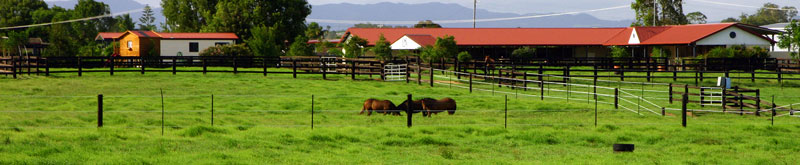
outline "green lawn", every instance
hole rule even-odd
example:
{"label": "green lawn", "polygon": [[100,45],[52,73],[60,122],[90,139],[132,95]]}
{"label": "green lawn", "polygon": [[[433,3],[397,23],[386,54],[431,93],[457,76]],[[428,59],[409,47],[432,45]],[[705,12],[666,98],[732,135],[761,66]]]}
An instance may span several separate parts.
{"label": "green lawn", "polygon": [[[0,164],[67,164],[80,163],[103,164],[203,163],[260,164],[272,163],[295,164],[398,164],[498,164],[622,164],[789,164],[800,161],[797,135],[800,131],[800,118],[786,116],[776,117],[773,126],[767,114],[760,116],[695,112],[688,118],[688,128],[682,128],[679,112],[669,111],[665,118],[646,109],[660,113],[657,107],[645,104],[645,100],[666,108],[680,108],[679,103],[669,104],[666,86],[601,82],[598,86],[620,88],[638,97],[644,94],[644,100],[629,96],[622,97],[643,107],[621,101],[627,109],[614,109],[612,97],[599,96],[596,127],[593,95],[561,92],[557,90],[592,92],[592,88],[557,85],[546,85],[545,100],[540,100],[538,90],[511,89],[475,83],[473,94],[466,88],[468,82],[437,74],[438,83],[431,87],[426,83],[379,82],[376,77],[360,76],[355,82],[344,75],[329,76],[329,80],[322,80],[320,75],[277,75],[214,73],[145,73],[129,72],[110,76],[106,73],[56,74],[50,77],[24,76],[20,79],[0,78],[0,122]],[[459,108],[455,115],[439,114],[429,118],[414,114],[414,127],[406,128],[406,116],[358,115],[363,101],[368,98],[390,99],[397,104],[403,101],[408,93],[416,97],[453,97]],[[776,103],[783,105],[800,102],[800,98],[793,97],[800,89],[792,82],[785,82],[782,88],[774,81],[741,82],[742,86],[762,89],[762,97],[775,96]],[[97,94],[104,94],[104,128],[97,128]],[[636,151],[632,153],[613,153],[610,146],[615,143],[636,143]],[[164,133],[162,137],[161,89],[164,94]],[[504,98],[507,94],[508,129],[504,128],[505,118]],[[214,94],[214,126],[211,125],[211,94]],[[314,103],[314,130],[311,129],[312,94]],[[710,110],[715,108],[690,105],[690,109]],[[600,94],[613,94],[613,90],[597,89]],[[591,84],[574,79],[573,83]],[[710,85],[712,81],[707,79],[703,84]],[[538,88],[537,84],[528,84],[532,88]],[[658,78],[655,82],[669,82]]]}

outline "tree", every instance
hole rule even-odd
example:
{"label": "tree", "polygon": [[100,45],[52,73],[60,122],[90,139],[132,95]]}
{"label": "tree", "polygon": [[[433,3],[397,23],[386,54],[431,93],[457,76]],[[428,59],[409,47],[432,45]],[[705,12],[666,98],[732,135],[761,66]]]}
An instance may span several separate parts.
{"label": "tree", "polygon": [[519,60],[523,59],[530,58],[534,57],[536,54],[536,48],[529,47],[525,46],[527,47],[522,47],[517,49],[513,51],[511,56],[516,59]]}
{"label": "tree", "polygon": [[792,57],[793,58],[798,59],[798,53],[800,50],[800,22],[799,24],[797,20],[793,20],[785,27],[786,33],[784,33],[778,38],[780,38],[780,42],[778,44],[779,47],[788,49],[789,52]]}
{"label": "tree", "polygon": [[392,59],[392,51],[390,43],[387,41],[383,34],[381,34],[378,41],[376,43],[372,50],[375,54],[378,59],[383,60],[388,60]]}
{"label": "tree", "polygon": [[440,57],[439,55],[443,54],[439,52],[440,50],[432,46],[426,46],[424,47],[419,48],[420,53],[419,56],[423,61],[428,62],[437,62]]}
{"label": "tree", "polygon": [[37,10],[43,9],[47,9],[48,5],[42,0],[2,0],[0,3],[0,27],[7,27],[12,26],[27,25],[33,23],[32,17],[32,13]]}
{"label": "tree", "polygon": [[154,25],[155,19],[154,14],[152,8],[148,5],[147,4],[144,8],[143,12],[142,17],[139,18],[140,23],[139,25],[139,29],[142,30],[155,30],[156,28],[155,23]]}
{"label": "tree", "polygon": [[251,50],[255,56],[261,56],[276,57],[280,56],[281,51],[280,46],[276,45],[278,36],[277,38],[278,33],[277,28],[273,27],[259,26],[252,29],[251,30],[254,36],[247,40],[246,41],[247,45]]}
{"label": "tree", "polygon": [[632,26],[650,26],[673,25],[683,25],[689,23],[685,15],[683,14],[683,10],[682,6],[683,4],[682,0],[636,0],[631,4],[631,8],[635,11],[636,20],[632,24]]}
{"label": "tree", "polygon": [[114,17],[116,24],[113,31],[119,32],[123,32],[129,30],[134,30],[136,25],[133,21],[129,14],[122,14],[124,15],[119,15]]}
{"label": "tree", "polygon": [[473,59],[470,53],[466,51],[463,51],[458,54],[458,61],[463,62],[468,62]]}
{"label": "tree", "polygon": [[171,30],[177,32],[199,32],[202,27],[206,25],[216,11],[217,0],[162,0],[161,5],[163,14],[166,18],[165,24]]}
{"label": "tree", "polygon": [[738,19],[732,17],[722,20],[722,22],[738,22],[760,26],[763,25],[778,23],[787,22],[797,15],[797,8],[790,6],[779,7],[781,6],[771,3],[765,3],[762,7],[757,10],[755,14],[750,15],[744,14],[740,15]]}
{"label": "tree", "polygon": [[298,35],[295,39],[293,43],[291,45],[288,53],[286,54],[289,56],[308,56],[313,55],[313,48],[308,45],[308,38],[307,38],[303,35]]}
{"label": "tree", "polygon": [[619,46],[612,46],[610,47],[611,51],[611,56],[614,58],[628,58],[632,57],[629,50],[625,47]]}
{"label": "tree", "polygon": [[442,26],[433,22],[430,20],[426,20],[424,21],[419,21],[416,25],[415,23],[414,28],[442,28]]}
{"label": "tree", "polygon": [[442,58],[456,59],[458,53],[458,47],[456,42],[453,36],[446,35],[442,37],[437,37],[437,39],[434,45],[435,52],[441,54],[436,55],[437,57]]}
{"label": "tree", "polygon": [[361,38],[357,36],[352,36],[345,42],[344,42],[343,46],[345,53],[345,57],[352,58],[358,57],[362,55],[363,55],[363,49],[368,43],[369,42],[365,39]]}
{"label": "tree", "polygon": [[323,31],[321,26],[319,26],[319,24],[315,22],[311,22],[306,29],[305,34],[309,39],[312,39],[317,40],[322,39],[323,35]]}
{"label": "tree", "polygon": [[[311,12],[311,6],[304,0],[271,0],[267,1],[259,0],[232,0],[224,1],[214,2],[215,10],[211,11],[210,10],[203,12],[207,19],[204,24],[200,24],[201,31],[208,32],[232,32],[237,34],[240,38],[247,39],[251,37],[251,28],[261,26],[272,26],[280,23],[280,26],[275,26],[283,35],[276,36],[279,41],[277,45],[281,46],[281,50],[286,50],[287,46],[283,41],[293,42],[295,36],[304,34],[306,28],[305,19]],[[169,19],[180,14],[164,14]],[[180,5],[185,3],[177,3]]]}
{"label": "tree", "polygon": [[691,24],[703,24],[707,23],[706,18],[707,20],[707,16],[702,13],[698,11],[687,14],[686,16],[688,20]]}

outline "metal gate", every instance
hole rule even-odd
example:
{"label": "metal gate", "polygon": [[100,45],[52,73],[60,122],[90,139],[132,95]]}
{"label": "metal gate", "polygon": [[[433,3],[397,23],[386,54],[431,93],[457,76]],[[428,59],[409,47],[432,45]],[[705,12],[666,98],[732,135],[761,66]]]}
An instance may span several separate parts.
{"label": "metal gate", "polygon": [[387,81],[405,81],[406,79],[407,69],[406,64],[395,64],[389,63],[384,66],[384,75],[385,73],[384,80]]}

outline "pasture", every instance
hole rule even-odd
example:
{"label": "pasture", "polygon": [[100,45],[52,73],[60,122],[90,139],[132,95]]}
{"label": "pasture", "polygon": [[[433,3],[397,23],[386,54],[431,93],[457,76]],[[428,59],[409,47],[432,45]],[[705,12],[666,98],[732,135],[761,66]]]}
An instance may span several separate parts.
{"label": "pasture", "polygon": [[[375,81],[378,77],[359,76],[359,80],[351,80],[345,75],[329,76],[329,80],[323,80],[317,75],[276,75],[213,73],[180,73],[176,75],[165,73],[120,73],[110,76],[106,73],[86,73],[81,77],[71,74],[54,74],[50,77],[25,76],[20,79],[0,78],[0,160],[0,164],[15,164],[128,163],[133,164],[202,163],[259,164],[272,163],[295,164],[299,163],[318,164],[395,164],[399,163],[448,164],[540,164],[544,163],[601,164],[639,163],[644,164],[789,164],[800,161],[796,155],[800,150],[796,134],[800,131],[800,119],[789,116],[776,117],[773,125],[768,114],[761,116],[695,112],[689,118],[687,128],[681,127],[679,113],[672,111],[664,117],[629,104],[631,110],[616,109],[610,104],[597,104],[596,127],[593,95],[567,94],[556,90],[590,91],[592,89],[549,85],[545,100],[530,95],[537,95],[539,91],[503,88],[484,84],[473,84],[477,90],[470,93],[465,83],[443,75],[437,75],[438,82],[432,87],[426,84]],[[455,115],[439,114],[426,119],[417,113],[413,118],[414,126],[407,129],[405,116],[358,115],[364,100],[370,98],[388,99],[399,105],[408,95],[412,94],[415,99],[451,97],[459,104]],[[800,91],[792,82],[780,87],[777,82],[760,81],[755,83],[742,82],[743,86],[763,89],[762,96],[777,95],[775,103],[786,104],[800,102],[793,94]],[[662,100],[667,94],[655,92],[642,92],[642,96],[657,104],[675,108],[681,106]],[[97,128],[97,94],[104,94],[104,127]],[[615,143],[634,143],[637,147],[633,153],[613,153],[610,146]],[[648,90],[665,90],[658,86],[612,83],[599,85]],[[214,126],[211,125],[211,95],[214,95]],[[314,113],[314,130],[311,129],[312,94]],[[162,89],[164,112],[164,131],[162,136]],[[613,98],[599,97],[598,102],[612,102]],[[711,108],[692,105],[692,109]]]}

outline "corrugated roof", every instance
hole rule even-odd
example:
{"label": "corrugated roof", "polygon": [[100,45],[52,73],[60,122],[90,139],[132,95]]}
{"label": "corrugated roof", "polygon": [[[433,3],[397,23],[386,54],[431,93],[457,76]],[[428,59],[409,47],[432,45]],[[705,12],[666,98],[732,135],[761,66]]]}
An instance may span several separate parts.
{"label": "corrugated roof", "polygon": [[97,39],[101,39],[105,40],[110,39],[116,39],[123,35],[126,32],[100,32],[96,38]]}
{"label": "corrugated roof", "polygon": [[446,35],[454,36],[458,45],[486,46],[499,45],[602,45],[609,39],[625,29],[626,28],[476,28],[378,28],[349,28],[347,34],[358,36],[368,40],[370,45],[374,45],[382,33],[388,41],[396,41],[401,37],[407,34],[426,34],[435,37],[442,37]]}
{"label": "corrugated roof", "polygon": [[127,31],[139,37],[146,38],[160,38],[160,35],[159,37],[158,33],[151,31]]}
{"label": "corrugated roof", "polygon": [[[389,41],[396,41],[401,37],[407,34],[414,34],[429,35],[433,37],[441,37],[447,35],[454,36],[458,45],[467,46],[499,46],[503,45],[514,46],[543,46],[598,45],[660,45],[691,44],[730,27],[735,26],[761,37],[766,40],[773,41],[749,29],[752,28],[737,23],[720,23],[716,24],[680,25],[671,26],[643,27],[599,28],[350,28],[345,36],[354,35],[368,40],[370,45],[374,45],[382,33]],[[631,32],[635,29],[639,37],[640,44],[628,44]]]}
{"label": "corrugated roof", "polygon": [[431,46],[435,44],[436,42],[436,38],[433,37],[433,36],[425,34],[408,34],[404,36],[406,36],[421,46],[425,47],[426,46]]}
{"label": "corrugated roof", "polygon": [[162,38],[163,39],[215,39],[234,40],[239,39],[239,38],[236,34],[232,33],[158,33]]}

